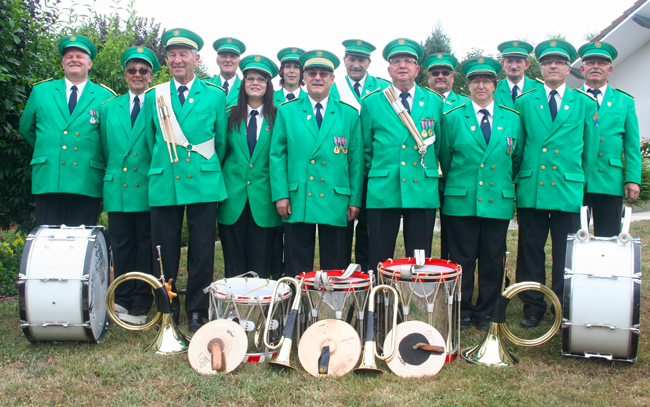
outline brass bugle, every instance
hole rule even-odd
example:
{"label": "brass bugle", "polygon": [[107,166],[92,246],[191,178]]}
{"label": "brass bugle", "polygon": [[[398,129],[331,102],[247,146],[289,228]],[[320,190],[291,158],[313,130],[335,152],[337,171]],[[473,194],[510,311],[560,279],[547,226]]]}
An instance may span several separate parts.
{"label": "brass bugle", "polygon": [[[275,359],[269,363],[279,365],[285,367],[293,368],[290,364],[290,356],[292,345],[292,339],[297,320],[298,310],[301,302],[302,292],[301,292],[304,281],[304,277],[299,281],[291,277],[284,277],[279,279],[274,287],[272,294],[267,317],[265,323],[265,327],[263,335],[264,341],[264,345],[271,350],[275,350],[281,347],[280,351]],[[281,283],[292,283],[296,288],[294,300],[280,340],[277,345],[268,344],[269,324],[273,314],[273,306],[276,301],[277,291]]]}
{"label": "brass bugle", "polygon": [[[375,358],[382,360],[390,360],[394,357],[396,348],[397,325],[398,311],[398,293],[393,287],[386,285],[378,285],[373,288],[369,296],[368,303],[367,328],[363,354],[360,366],[354,371],[375,371],[382,372],[377,367]],[[378,290],[384,290],[389,291],[389,296],[392,292],[393,298],[393,315],[392,344],[390,353],[387,355],[378,353],[376,347],[376,336],[374,326],[374,309],[375,303],[374,298]]]}

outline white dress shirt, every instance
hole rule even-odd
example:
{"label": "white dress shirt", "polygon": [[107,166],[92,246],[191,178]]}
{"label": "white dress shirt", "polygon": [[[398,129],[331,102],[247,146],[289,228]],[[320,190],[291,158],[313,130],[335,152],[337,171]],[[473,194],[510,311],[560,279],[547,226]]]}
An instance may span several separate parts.
{"label": "white dress shirt", "polygon": [[[600,88],[597,89],[599,89],[601,93],[599,94],[597,98],[598,104],[599,106],[602,105],[603,99],[604,99],[604,95],[606,91],[608,86],[606,82],[606,84]],[[594,89],[590,87],[585,83],[584,86],[584,91],[587,92],[589,88],[590,89]],[[593,96],[593,94],[589,93],[588,94],[592,96]]]}
{"label": "white dress shirt", "polygon": [[317,111],[316,106],[317,103],[320,103],[322,107],[321,110],[321,114],[323,118],[324,119],[327,106],[329,98],[329,96],[324,99],[320,102],[317,102],[313,100],[310,96],[308,96],[311,103],[314,111],[314,115],[316,115]]}
{"label": "white dress shirt", "polygon": [[366,79],[367,77],[367,73],[362,79],[358,81],[359,82],[353,80],[347,76],[346,77],[350,85],[352,90],[354,91],[354,87],[355,83],[359,83],[360,87],[359,88],[360,95],[363,96],[363,91],[365,84]]}
{"label": "white dress shirt", "polygon": [[[566,83],[564,83],[561,85],[556,89],[557,93],[555,96],[556,104],[557,104],[558,112],[559,112],[562,103],[562,99],[566,89]],[[547,100],[551,99],[550,98],[550,93],[553,89],[549,88],[545,83],[544,88],[547,95]]]}
{"label": "white dress shirt", "polygon": [[[72,91],[71,89],[74,84],[66,78],[63,79],[65,79],[66,87],[66,100],[69,102]],[[76,85],[77,87],[77,101],[79,101],[81,97],[81,95],[88,81],[88,80]]]}
{"label": "white dress shirt", "polygon": [[518,91],[517,96],[521,95],[523,91],[525,84],[526,77],[523,75],[521,80],[517,83],[516,84],[512,82],[507,78],[507,82],[511,93],[512,93],[512,90],[515,85],[518,87]]}
{"label": "white dress shirt", "polygon": [[[185,100],[187,100],[189,93],[194,82],[196,78],[196,76],[194,76],[188,83],[183,86],[186,86],[188,88],[183,92],[184,94]],[[176,81],[174,81],[174,82],[176,86],[177,93],[178,95],[178,88],[182,85]]]}
{"label": "white dress shirt", "polygon": [[286,101],[288,101],[287,96],[290,93],[292,93],[296,99],[297,98],[300,96],[301,89],[299,86],[295,91],[291,92],[290,92],[285,88],[283,87],[282,89],[284,93],[285,102]]}
{"label": "white dress shirt", "polygon": [[[409,91],[408,90],[409,95],[407,98],[408,104],[409,102],[410,110],[414,109],[413,108],[413,106],[415,87],[415,83]],[[402,91],[398,89],[393,85],[393,89],[395,92],[397,96],[399,101],[401,102],[401,98],[400,96],[402,92]]]}
{"label": "white dress shirt", "polygon": [[481,122],[484,118],[484,114],[478,111],[485,109],[489,112],[488,119],[490,126],[492,129],[493,119],[494,105],[494,101],[491,102],[487,107],[483,108],[481,107],[473,101],[472,102],[477,118],[480,127]]}
{"label": "white dress shirt", "polygon": [[144,93],[140,94],[140,95],[136,95],[129,90],[129,113],[133,112],[134,104],[134,100],[136,96],[138,96],[139,100],[140,110],[141,112],[144,104],[145,97]]}

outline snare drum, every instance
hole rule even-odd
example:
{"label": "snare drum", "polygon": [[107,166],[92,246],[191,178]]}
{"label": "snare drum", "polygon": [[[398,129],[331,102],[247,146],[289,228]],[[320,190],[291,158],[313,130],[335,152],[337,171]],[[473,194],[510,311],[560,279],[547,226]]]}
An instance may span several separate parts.
{"label": "snare drum", "polygon": [[636,361],[640,326],[641,251],[639,239],[626,237],[622,243],[619,237],[605,238],[589,236],[584,232],[580,235],[569,235],[567,239],[563,313],[563,339],[562,354],[566,356],[595,357],[632,362]]}
{"label": "snare drum", "polygon": [[54,341],[80,341],[97,343],[107,329],[109,320],[106,305],[106,296],[109,284],[110,255],[104,227],[99,226],[87,227],[43,226],[35,228],[26,239],[19,277],[19,294],[21,327],[29,342]]}
{"label": "snare drum", "polygon": [[361,272],[360,268],[350,273],[345,278],[341,278],[346,274],[346,270],[336,270],[305,272],[300,274],[298,279],[304,278],[303,291],[306,302],[304,308],[310,317],[308,318],[310,325],[318,321],[328,319],[335,319],[342,320],[353,326],[361,337],[363,337],[365,308],[372,284],[371,275]]}
{"label": "snare drum", "polygon": [[[277,355],[278,351],[270,352],[264,345],[263,337],[268,308],[276,281],[266,279],[246,277],[236,277],[220,280],[212,283],[209,288],[210,297],[209,314],[209,320],[226,319],[239,323],[247,333],[248,341],[248,350],[243,363],[260,363],[265,361],[267,357],[271,359]],[[276,344],[280,340],[290,305],[289,300],[292,296],[292,292],[289,286],[283,283],[277,290],[275,309],[273,317],[269,324],[269,343]]]}
{"label": "snare drum", "polygon": [[[445,348],[448,352],[444,362],[450,362],[458,354],[460,345],[460,305],[461,267],[455,263],[449,261],[430,258],[423,259],[423,265],[417,265],[416,258],[390,259],[377,265],[382,284],[390,285],[397,289],[400,299],[400,316],[403,321],[422,321],[436,328],[445,340]],[[392,328],[389,318],[384,321],[377,321],[382,327],[381,334],[385,337]],[[381,315],[389,315],[383,311]]]}

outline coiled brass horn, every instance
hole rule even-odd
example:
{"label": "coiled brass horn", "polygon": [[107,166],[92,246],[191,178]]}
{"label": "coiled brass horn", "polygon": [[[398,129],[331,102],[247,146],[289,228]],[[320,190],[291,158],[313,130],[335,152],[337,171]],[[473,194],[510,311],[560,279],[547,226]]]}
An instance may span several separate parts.
{"label": "coiled brass horn", "polygon": [[[360,366],[353,371],[357,372],[366,372],[370,371],[383,372],[377,367],[375,358],[382,360],[391,360],[395,355],[397,331],[398,305],[398,293],[393,287],[386,285],[379,285],[373,288],[369,296],[368,303],[367,328],[363,354]],[[393,305],[393,322],[392,326],[395,327],[392,331],[392,344],[390,353],[387,355],[378,353],[376,347],[376,335],[374,327],[374,311],[375,303],[374,298],[378,290],[389,291],[388,295],[392,294],[394,298]]]}
{"label": "coiled brass horn", "polygon": [[[291,277],[283,277],[277,281],[272,292],[271,299],[269,304],[268,315],[266,319],[263,337],[265,346],[271,350],[275,350],[281,348],[276,358],[268,363],[294,369],[290,364],[290,356],[295,325],[297,321],[298,311],[300,305],[302,293],[302,286],[304,282],[304,277],[298,281]],[[277,290],[281,283],[288,283],[293,284],[296,288],[294,300],[284,328],[282,336],[277,345],[268,344],[269,322],[272,318],[273,312],[273,306],[276,301]]]}
{"label": "coiled brass horn", "polygon": [[[116,325],[130,331],[143,331],[148,330],[160,323],[157,335],[152,342],[145,347],[145,350],[155,350],[156,354],[167,355],[187,352],[189,344],[189,339],[178,330],[172,316],[170,296],[174,296],[177,294],[171,292],[171,278],[169,283],[163,284],[165,278],[161,274],[161,282],[152,275],[140,272],[131,272],[123,275],[114,280],[108,289],[106,299],[107,310],[110,317]],[[155,317],[149,323],[142,325],[134,325],[126,323],[118,318],[114,310],[114,293],[118,285],[129,280],[138,280],[143,281],[152,286],[153,290],[159,310]],[[160,261],[160,246],[157,247]]]}

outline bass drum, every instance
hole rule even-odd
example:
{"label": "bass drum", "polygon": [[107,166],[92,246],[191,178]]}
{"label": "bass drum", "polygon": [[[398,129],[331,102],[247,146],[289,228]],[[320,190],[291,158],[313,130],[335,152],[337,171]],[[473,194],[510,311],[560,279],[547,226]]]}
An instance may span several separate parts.
{"label": "bass drum", "polygon": [[22,258],[19,280],[19,303],[21,327],[29,342],[58,341],[67,341],[98,342],[108,327],[109,318],[106,307],[106,296],[109,284],[110,254],[104,227],[99,226],[85,227],[67,227],[63,225],[59,227],[47,226],[36,227],[27,237]]}

